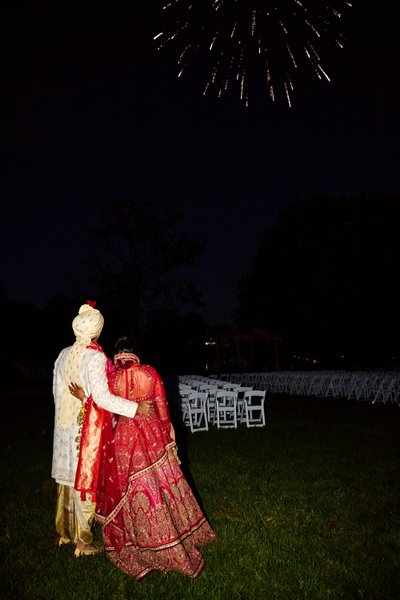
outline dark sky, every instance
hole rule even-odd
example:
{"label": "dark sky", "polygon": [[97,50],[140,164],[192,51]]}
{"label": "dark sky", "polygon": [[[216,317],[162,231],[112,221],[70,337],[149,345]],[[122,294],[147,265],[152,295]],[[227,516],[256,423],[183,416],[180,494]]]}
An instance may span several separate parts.
{"label": "dark sky", "polygon": [[400,192],[399,169],[399,41],[395,1],[368,3],[358,0],[342,18],[345,46],[341,51],[326,54],[332,81],[328,83],[299,71],[291,108],[282,100],[273,104],[261,89],[252,95],[248,109],[239,102],[234,89],[220,97],[202,94],[203,84],[195,68],[186,79],[178,79],[173,46],[158,53],[153,38],[164,22],[159,2],[149,0],[141,3],[94,3],[92,11],[83,12],[79,4],[51,2],[13,3],[0,9],[0,49],[1,197],[2,203],[0,276],[11,299],[33,301],[40,306],[49,296],[66,291],[68,276],[83,261],[88,228],[94,227],[105,204],[115,198],[140,198],[183,209],[188,235],[204,235],[208,239],[198,276],[206,304],[203,314],[211,323],[227,322],[235,305],[235,281],[247,271],[263,232],[276,223],[280,212],[290,201],[319,194],[343,196]]}

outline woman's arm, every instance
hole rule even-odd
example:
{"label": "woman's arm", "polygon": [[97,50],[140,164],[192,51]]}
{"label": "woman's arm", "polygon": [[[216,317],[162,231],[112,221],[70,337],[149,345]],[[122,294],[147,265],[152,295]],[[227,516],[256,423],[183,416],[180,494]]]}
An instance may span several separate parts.
{"label": "woman's arm", "polygon": [[169,410],[164,386],[163,382],[161,378],[158,373],[154,372],[155,379],[154,390],[154,400],[155,410],[158,417],[164,430],[174,441],[175,435],[170,419]]}

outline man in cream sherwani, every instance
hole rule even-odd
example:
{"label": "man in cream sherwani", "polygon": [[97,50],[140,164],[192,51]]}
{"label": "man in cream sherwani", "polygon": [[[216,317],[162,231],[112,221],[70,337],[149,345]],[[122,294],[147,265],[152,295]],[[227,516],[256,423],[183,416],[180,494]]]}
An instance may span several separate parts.
{"label": "man in cream sherwani", "polygon": [[153,412],[152,404],[145,402],[138,404],[111,394],[108,386],[106,368],[107,358],[97,342],[105,322],[100,311],[94,308],[95,303],[89,302],[81,307],[73,322],[72,326],[76,339],[75,343],[61,351],[54,365],[53,382],[53,391],[55,406],[55,416],[53,446],[52,477],[57,484],[56,527],[59,536],[58,544],[76,543],[75,556],[94,554],[100,549],[93,545],[92,525],[94,517],[95,505],[89,493],[85,501],[74,487],[79,453],[80,426],[78,417],[82,406],[82,401],[71,394],[71,384],[76,384],[83,388],[87,397],[92,394],[93,401],[98,406],[111,412],[133,418],[137,411],[142,414],[149,415]]}

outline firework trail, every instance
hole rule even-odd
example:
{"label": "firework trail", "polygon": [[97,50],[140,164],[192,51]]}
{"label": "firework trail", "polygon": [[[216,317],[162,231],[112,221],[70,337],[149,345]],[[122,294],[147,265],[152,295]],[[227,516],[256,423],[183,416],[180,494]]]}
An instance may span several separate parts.
{"label": "firework trail", "polygon": [[162,6],[167,26],[154,37],[159,49],[169,46],[176,52],[179,78],[191,70],[199,70],[204,80],[203,94],[214,92],[219,96],[234,88],[244,104],[248,105],[250,95],[261,90],[274,101],[281,97],[291,106],[295,80],[302,68],[309,68],[318,78],[330,81],[330,77],[321,60],[321,54],[328,43],[343,48],[343,38],[339,32],[342,13],[351,7],[351,3],[344,0],[331,0],[327,2],[320,0],[174,0]]}

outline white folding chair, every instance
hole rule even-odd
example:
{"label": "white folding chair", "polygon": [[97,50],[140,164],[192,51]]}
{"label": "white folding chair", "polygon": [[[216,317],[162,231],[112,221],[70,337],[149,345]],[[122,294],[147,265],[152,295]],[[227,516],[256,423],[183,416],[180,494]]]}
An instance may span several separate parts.
{"label": "white folding chair", "polygon": [[217,386],[214,384],[207,383],[203,382],[199,387],[199,391],[201,392],[205,392],[210,391],[216,389]]}
{"label": "white folding chair", "polygon": [[355,399],[358,400],[362,400],[366,398],[368,393],[369,375],[366,371],[355,371],[351,380],[348,391],[347,398],[349,400]]}
{"label": "white folding chair", "polygon": [[237,391],[219,390],[215,394],[215,411],[213,423],[217,425],[217,428],[237,428]]}
{"label": "white folding chair", "polygon": [[208,392],[197,392],[191,394],[188,398],[188,418],[190,429],[192,433],[196,431],[208,431],[207,404]]}
{"label": "white folding chair", "polygon": [[397,402],[398,397],[399,379],[399,375],[392,372],[388,372],[377,376],[377,383],[373,392],[372,399],[373,397],[372,403],[382,402],[385,404],[389,402],[393,403]]}
{"label": "white folding chair", "polygon": [[345,372],[343,371],[332,371],[330,380],[326,388],[325,393],[325,397],[329,397],[331,396],[336,398],[340,396],[342,382],[344,378]]}
{"label": "white folding chair", "polygon": [[244,393],[244,421],[247,427],[260,427],[265,426],[265,401],[266,391],[256,390],[252,390]]}
{"label": "white folding chair", "polygon": [[195,392],[190,388],[181,388],[180,386],[179,391],[180,406],[181,408],[182,422],[187,426],[189,426],[189,414],[188,410],[189,402],[189,398],[193,396],[197,392]]}
{"label": "white folding chair", "polygon": [[240,386],[233,390],[237,392],[237,417],[240,423],[244,421],[244,396],[245,392],[250,391],[254,388],[251,386]]}
{"label": "white folding chair", "polygon": [[215,387],[215,388],[208,390],[207,407],[207,415],[208,421],[209,423],[213,423],[215,415],[215,403],[216,403],[215,399],[218,388]]}
{"label": "white folding chair", "polygon": [[223,390],[232,391],[236,391],[240,386],[240,384],[239,383],[227,382],[222,384],[222,388]]}

